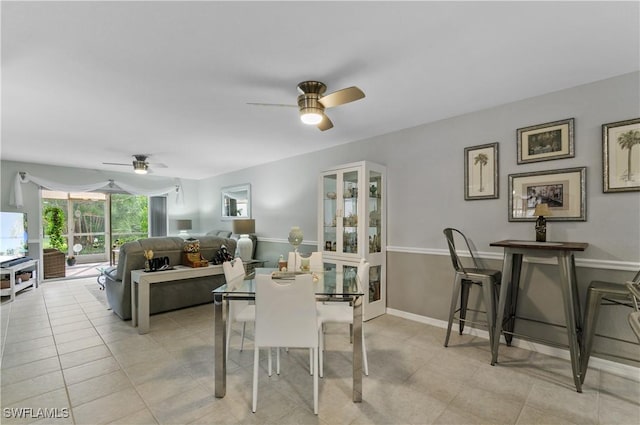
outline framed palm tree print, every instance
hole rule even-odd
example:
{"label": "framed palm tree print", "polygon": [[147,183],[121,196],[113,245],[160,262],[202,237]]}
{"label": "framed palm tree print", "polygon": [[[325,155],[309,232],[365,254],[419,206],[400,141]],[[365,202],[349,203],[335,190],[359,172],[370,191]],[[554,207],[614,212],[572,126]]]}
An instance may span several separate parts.
{"label": "framed palm tree print", "polygon": [[614,192],[640,191],[640,118],[636,118],[602,125],[603,153],[603,193]]}
{"label": "framed palm tree print", "polygon": [[499,197],[498,177],[498,168],[499,164],[498,153],[498,142],[493,143],[468,147],[464,149],[464,182],[465,186],[464,191],[465,200],[496,199]]}

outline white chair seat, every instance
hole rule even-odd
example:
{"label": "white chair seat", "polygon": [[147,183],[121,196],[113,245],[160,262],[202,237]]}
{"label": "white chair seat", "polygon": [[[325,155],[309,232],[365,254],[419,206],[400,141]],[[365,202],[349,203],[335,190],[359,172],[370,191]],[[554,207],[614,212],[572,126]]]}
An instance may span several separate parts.
{"label": "white chair seat", "polygon": [[[349,324],[352,331],[353,323],[353,307],[349,304],[345,302],[327,302],[325,303],[317,303],[317,310],[318,318],[322,326],[326,323],[338,323]],[[357,281],[358,288],[362,288],[362,282],[368,282],[369,265],[363,258],[358,266]],[[321,330],[319,334],[319,369],[320,377],[323,377],[324,339],[324,332]],[[364,327],[362,330],[362,346],[363,366],[364,372],[368,377],[368,362],[366,349]]]}
{"label": "white chair seat", "polygon": [[236,315],[235,320],[238,322],[251,322],[255,321],[255,305],[249,305],[240,310]]}
{"label": "white chair seat", "polygon": [[319,318],[322,323],[326,323],[330,322],[335,323],[342,323],[351,324],[353,321],[353,308],[347,303],[320,303],[317,305]]}

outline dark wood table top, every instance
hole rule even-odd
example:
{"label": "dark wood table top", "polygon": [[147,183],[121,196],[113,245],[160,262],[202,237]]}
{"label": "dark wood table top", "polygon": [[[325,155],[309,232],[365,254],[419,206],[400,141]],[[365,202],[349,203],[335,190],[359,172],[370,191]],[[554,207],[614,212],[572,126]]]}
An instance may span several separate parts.
{"label": "dark wood table top", "polygon": [[583,251],[588,247],[589,243],[579,242],[563,242],[557,241],[541,242],[522,240],[501,240],[503,241],[491,242],[489,246],[494,246],[506,248],[523,248],[537,250],[551,250],[564,251],[568,250],[573,251]]}

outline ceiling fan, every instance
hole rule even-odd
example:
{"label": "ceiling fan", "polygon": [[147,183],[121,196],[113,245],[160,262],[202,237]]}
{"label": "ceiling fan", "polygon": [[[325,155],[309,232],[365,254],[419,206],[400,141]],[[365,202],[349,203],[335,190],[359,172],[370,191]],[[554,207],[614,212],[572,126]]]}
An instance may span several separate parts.
{"label": "ceiling fan", "polygon": [[250,105],[267,106],[298,107],[300,114],[300,118],[303,123],[310,125],[315,125],[322,131],[333,128],[333,123],[324,112],[325,109],[341,105],[362,99],[366,96],[363,91],[357,87],[353,86],[346,88],[324,95],[327,88],[324,83],[316,81],[305,81],[298,84],[297,88],[299,93],[297,100],[297,105],[262,103],[255,103],[249,102]]}
{"label": "ceiling fan", "polygon": [[[143,154],[132,155],[135,160],[132,161],[134,172],[140,174],[147,174],[147,172],[150,172],[149,166],[160,168],[167,168],[166,164],[158,163],[150,163],[146,161],[149,155]],[[128,166],[131,164],[125,163],[120,163],[104,162],[101,164],[110,165],[115,165]]]}

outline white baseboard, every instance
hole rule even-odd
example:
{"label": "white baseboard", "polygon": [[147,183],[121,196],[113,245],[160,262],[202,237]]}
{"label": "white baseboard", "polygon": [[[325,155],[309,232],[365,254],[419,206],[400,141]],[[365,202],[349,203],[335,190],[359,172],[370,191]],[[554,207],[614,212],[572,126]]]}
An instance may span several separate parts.
{"label": "white baseboard", "polygon": [[[592,356],[589,361],[589,369],[596,369],[639,382],[640,382],[640,368],[608,360]],[[570,360],[569,350],[567,350],[542,344],[519,339],[514,337],[512,341],[512,346],[566,360]],[[445,321],[390,308],[386,308],[386,313],[395,316],[422,323],[437,327],[446,329],[447,325]],[[470,327],[465,327],[465,333],[487,339],[489,339],[489,335],[487,331]],[[501,342],[506,343],[503,336],[501,336]]]}

